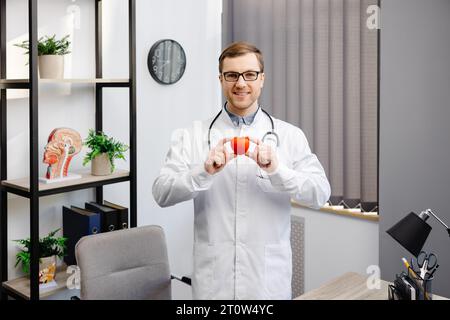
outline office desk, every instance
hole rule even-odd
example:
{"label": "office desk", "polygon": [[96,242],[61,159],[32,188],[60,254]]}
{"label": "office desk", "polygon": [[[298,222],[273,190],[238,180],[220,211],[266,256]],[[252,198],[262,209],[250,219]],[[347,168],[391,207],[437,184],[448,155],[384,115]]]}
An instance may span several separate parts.
{"label": "office desk", "polygon": [[[316,289],[306,293],[294,299],[297,300],[388,300],[388,288],[389,282],[381,280],[380,289],[368,289],[366,283],[368,277],[353,272],[349,272],[335,279]],[[448,300],[446,298],[433,294],[433,300]]]}

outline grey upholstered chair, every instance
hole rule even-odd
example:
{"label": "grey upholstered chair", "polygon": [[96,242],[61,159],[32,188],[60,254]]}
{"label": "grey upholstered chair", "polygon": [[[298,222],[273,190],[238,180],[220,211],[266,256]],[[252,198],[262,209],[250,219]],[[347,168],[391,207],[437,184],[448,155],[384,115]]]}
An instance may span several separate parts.
{"label": "grey upholstered chair", "polygon": [[[171,281],[172,277],[170,273],[165,236],[162,228],[158,226],[145,226],[92,235],[81,238],[75,249],[76,258],[80,271],[80,295],[82,300],[128,300],[171,299]],[[183,282],[190,284],[190,279],[183,278]]]}

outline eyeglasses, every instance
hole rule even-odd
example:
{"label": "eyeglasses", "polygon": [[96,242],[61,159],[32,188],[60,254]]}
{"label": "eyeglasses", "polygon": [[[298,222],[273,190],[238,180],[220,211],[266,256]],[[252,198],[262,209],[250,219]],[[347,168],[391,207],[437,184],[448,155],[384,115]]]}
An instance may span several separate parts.
{"label": "eyeglasses", "polygon": [[259,71],[247,71],[242,73],[234,72],[230,71],[232,72],[224,72],[223,74],[225,81],[230,82],[236,82],[238,81],[240,76],[242,75],[243,79],[246,81],[253,81],[257,80],[258,77],[261,72]]}

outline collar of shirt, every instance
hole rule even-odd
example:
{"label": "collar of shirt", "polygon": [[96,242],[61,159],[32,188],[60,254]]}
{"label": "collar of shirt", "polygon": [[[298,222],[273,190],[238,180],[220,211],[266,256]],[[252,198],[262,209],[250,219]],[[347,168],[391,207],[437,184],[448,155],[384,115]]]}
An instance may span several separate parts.
{"label": "collar of shirt", "polygon": [[259,109],[259,105],[258,108],[253,114],[243,117],[236,115],[230,112],[227,108],[227,106],[225,106],[225,110],[229,116],[231,120],[236,127],[240,126],[242,124],[251,125]]}

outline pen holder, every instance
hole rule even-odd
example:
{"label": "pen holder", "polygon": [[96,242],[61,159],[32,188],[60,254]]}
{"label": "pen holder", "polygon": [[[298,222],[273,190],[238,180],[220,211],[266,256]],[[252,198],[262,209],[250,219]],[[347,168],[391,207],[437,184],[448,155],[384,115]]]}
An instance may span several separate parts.
{"label": "pen holder", "polygon": [[432,283],[433,277],[428,279],[423,279],[419,276],[417,272],[412,269],[408,269],[408,273],[402,272],[401,274],[397,274],[393,284],[388,286],[388,296],[389,300],[432,300],[432,292],[431,294],[432,287]]}
{"label": "pen holder", "polygon": [[408,269],[408,274],[409,276],[416,284],[418,290],[416,290],[416,299],[419,300],[432,300],[432,282],[434,278],[434,275],[430,278],[425,277],[425,279],[421,278],[420,276],[420,272],[415,270],[410,267]]}
{"label": "pen holder", "polygon": [[388,299],[391,300],[402,300],[401,294],[398,289],[397,289],[395,285],[390,284],[388,287]]}

